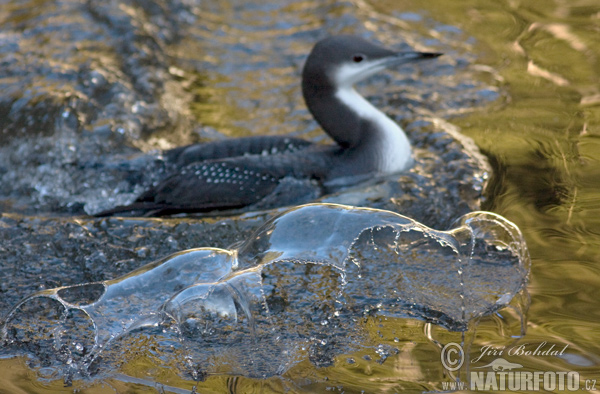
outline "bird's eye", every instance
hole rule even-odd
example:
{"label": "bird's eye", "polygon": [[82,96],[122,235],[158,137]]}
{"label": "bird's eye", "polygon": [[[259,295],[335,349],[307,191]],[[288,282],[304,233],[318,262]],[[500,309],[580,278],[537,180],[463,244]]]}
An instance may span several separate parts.
{"label": "bird's eye", "polygon": [[364,59],[364,55],[360,54],[355,54],[352,59],[355,63],[359,63],[363,61]]}

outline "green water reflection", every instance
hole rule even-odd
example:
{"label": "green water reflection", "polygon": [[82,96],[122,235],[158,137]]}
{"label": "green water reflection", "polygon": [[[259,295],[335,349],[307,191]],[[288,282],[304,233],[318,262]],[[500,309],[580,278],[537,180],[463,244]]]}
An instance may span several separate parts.
{"label": "green water reflection", "polygon": [[[597,378],[600,370],[600,299],[596,296],[600,283],[600,60],[600,4],[596,1],[467,1],[455,2],[435,1],[427,2],[427,10],[433,18],[461,28],[479,41],[473,49],[479,53],[481,62],[498,70],[504,79],[503,86],[511,100],[502,108],[453,119],[466,135],[470,135],[493,162],[495,173],[488,192],[488,200],[484,208],[501,214],[518,224],[527,239],[533,261],[530,290],[532,298],[527,336],[521,341],[530,343],[544,341],[569,344],[573,353],[581,355],[570,363],[556,362],[544,366],[545,370],[577,370]],[[403,1],[401,8],[417,10],[424,7],[422,2]],[[398,2],[388,2],[387,6],[396,7]],[[380,1],[376,7],[385,7]]]}

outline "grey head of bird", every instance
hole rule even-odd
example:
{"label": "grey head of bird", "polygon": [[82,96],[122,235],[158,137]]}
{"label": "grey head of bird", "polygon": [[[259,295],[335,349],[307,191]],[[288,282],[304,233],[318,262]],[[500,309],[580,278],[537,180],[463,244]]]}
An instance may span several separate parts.
{"label": "grey head of bird", "polygon": [[[387,140],[393,139],[396,127],[391,124],[391,120],[369,103],[354,90],[354,84],[392,66],[439,57],[441,53],[409,51],[396,51],[379,46],[360,37],[349,35],[340,35],[323,39],[314,46],[305,63],[302,75],[302,91],[308,109],[319,124],[343,149],[368,145],[365,139],[377,140],[380,145],[385,139],[381,135],[373,136],[364,128],[370,128],[388,136]],[[406,149],[401,153],[407,155]]]}

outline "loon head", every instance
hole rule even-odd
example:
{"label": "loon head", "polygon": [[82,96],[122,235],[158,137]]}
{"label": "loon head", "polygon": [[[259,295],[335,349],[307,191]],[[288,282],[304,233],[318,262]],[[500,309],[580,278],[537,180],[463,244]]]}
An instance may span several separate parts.
{"label": "loon head", "polygon": [[398,52],[379,46],[359,37],[350,35],[340,35],[323,39],[316,44],[307,58],[302,75],[302,89],[304,98],[308,108],[317,121],[330,136],[341,146],[345,148],[354,147],[362,143],[365,137],[361,127],[365,120],[377,123],[379,128],[384,127],[384,118],[391,120],[370,104],[354,90],[353,85],[391,66],[438,57],[441,53],[423,52]]}
{"label": "loon head", "polygon": [[349,35],[339,35],[320,40],[313,48],[306,61],[303,72],[303,81],[307,84],[326,86],[341,88],[353,85],[391,66],[437,57],[441,55],[440,53],[424,52],[398,52],[374,44],[360,37]]}

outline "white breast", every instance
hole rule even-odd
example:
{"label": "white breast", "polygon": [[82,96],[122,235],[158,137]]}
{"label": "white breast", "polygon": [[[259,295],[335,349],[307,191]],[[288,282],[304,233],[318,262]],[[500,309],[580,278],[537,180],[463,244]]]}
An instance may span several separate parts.
{"label": "white breast", "polygon": [[383,173],[393,173],[405,170],[410,166],[412,160],[410,143],[403,130],[391,119],[361,96],[352,86],[340,88],[335,95],[339,100],[356,112],[359,116],[372,121],[377,125],[381,135],[380,143],[379,147],[378,170]]}

